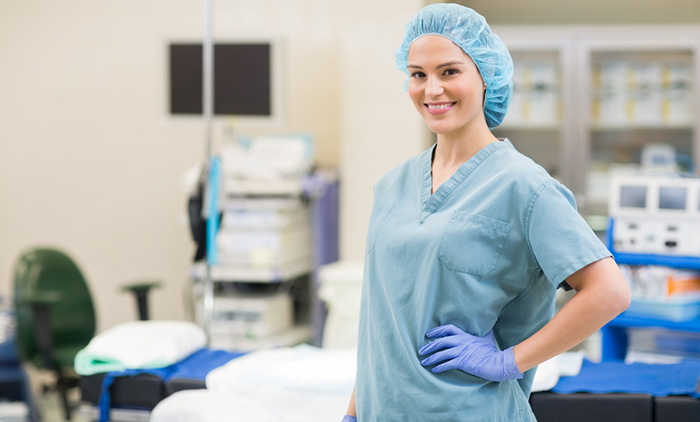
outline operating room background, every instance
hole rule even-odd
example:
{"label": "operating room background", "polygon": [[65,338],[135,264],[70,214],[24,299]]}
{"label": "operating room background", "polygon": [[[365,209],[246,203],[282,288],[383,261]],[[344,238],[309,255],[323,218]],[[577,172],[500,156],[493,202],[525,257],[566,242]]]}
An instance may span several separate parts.
{"label": "operating room background", "polygon": [[[196,117],[171,117],[168,112],[167,46],[170,41],[202,40],[202,1],[135,0],[111,1],[79,0],[46,1],[2,0],[0,7],[0,261],[0,295],[10,296],[13,263],[21,251],[34,245],[51,245],[65,250],[76,259],[88,279],[98,313],[99,331],[136,316],[132,298],[117,291],[122,283],[142,279],[162,280],[164,286],[151,294],[152,317],[186,319],[184,300],[194,248],[185,221],[186,194],[181,185],[181,176],[189,167],[205,159],[204,120]],[[275,38],[283,40],[284,121],[271,127],[234,127],[252,133],[309,133],[314,137],[318,165],[341,168],[341,257],[351,259],[362,258],[374,182],[388,169],[425,148],[431,140],[403,90],[405,76],[394,68],[393,53],[400,41],[403,25],[425,0],[356,0],[349,2],[322,0],[219,0],[215,2],[214,39]],[[578,1],[572,0],[494,1],[460,1],[482,13],[493,24],[661,24],[700,23],[700,5],[697,0]],[[220,146],[230,120],[217,117],[214,127],[214,144]]]}
{"label": "operating room background", "polygon": [[[205,158],[204,119],[196,117],[171,117],[168,112],[167,46],[172,40],[202,40],[203,10],[202,1],[133,0],[121,1],[67,0],[62,2],[5,0],[0,3],[0,246],[0,295],[11,295],[12,266],[22,250],[35,245],[50,245],[65,250],[76,260],[88,279],[98,314],[98,331],[137,317],[132,297],[117,291],[124,282],[145,279],[163,280],[163,287],[152,292],[150,300],[152,318],[186,318],[184,298],[195,248],[184,220],[187,196],[181,185],[182,173]],[[403,92],[404,75],[394,69],[393,52],[401,35],[402,25],[423,3],[416,0],[330,2],[323,0],[261,1],[214,1],[214,39],[276,38],[283,40],[284,122],[272,127],[235,127],[250,133],[309,133],[314,137],[317,163],[321,166],[342,166],[359,173],[343,177],[344,253],[351,255],[362,249],[374,181],[390,167],[422,149],[421,124]],[[217,118],[214,125],[214,150],[222,143],[229,119]]]}

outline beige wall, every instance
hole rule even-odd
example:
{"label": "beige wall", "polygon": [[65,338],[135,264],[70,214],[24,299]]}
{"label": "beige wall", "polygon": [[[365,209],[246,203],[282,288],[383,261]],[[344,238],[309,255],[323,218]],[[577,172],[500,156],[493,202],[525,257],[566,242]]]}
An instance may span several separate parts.
{"label": "beige wall", "polygon": [[341,101],[342,111],[342,134],[341,167],[343,178],[341,196],[341,258],[346,259],[362,259],[364,255],[365,238],[373,197],[373,184],[391,168],[426,148],[425,127],[404,89],[406,75],[395,68],[394,53],[401,41],[404,25],[423,4],[422,0],[357,0],[352,3],[352,15],[345,15],[341,63],[343,78]]}
{"label": "beige wall", "polygon": [[[98,312],[99,330],[136,317],[132,298],[117,291],[123,283],[143,279],[163,280],[164,287],[154,292],[151,299],[153,318],[186,318],[185,303],[193,247],[184,219],[186,196],[181,186],[181,174],[204,157],[204,124],[200,118],[170,118],[167,113],[167,43],[173,41],[202,39],[202,2],[193,0],[125,0],[117,2],[86,0],[39,1],[7,0],[0,2],[0,270],[0,295],[10,295],[13,263],[21,251],[36,244],[63,248],[76,259],[89,281]],[[311,132],[316,142],[317,162],[323,166],[343,166],[343,255],[361,256],[374,181],[390,167],[419,150],[419,123],[404,96],[402,74],[393,68],[393,53],[405,22],[422,2],[397,0],[345,2],[322,0],[215,1],[215,39],[276,37],[284,42],[283,76],[286,84],[286,120],[274,128],[236,128],[245,132]],[[214,129],[214,148],[222,142],[227,120],[217,120]]]}

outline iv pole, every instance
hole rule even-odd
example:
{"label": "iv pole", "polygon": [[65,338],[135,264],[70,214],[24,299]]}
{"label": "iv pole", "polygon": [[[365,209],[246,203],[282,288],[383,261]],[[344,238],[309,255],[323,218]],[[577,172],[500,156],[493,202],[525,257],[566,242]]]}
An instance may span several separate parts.
{"label": "iv pole", "polygon": [[[212,165],[212,131],[213,109],[213,38],[212,34],[213,20],[213,0],[204,0],[204,31],[203,54],[203,113],[205,124],[206,160],[206,169],[207,175]],[[211,273],[211,264],[207,256],[206,263],[206,272],[203,296],[203,307],[204,311],[203,320],[203,329],[207,336],[208,345],[211,341],[210,327],[213,315],[214,297],[214,290],[213,281]],[[210,209],[207,215],[209,219],[216,219],[216,210]],[[214,246],[207,241],[207,251]],[[210,190],[210,194],[217,194],[211,191],[211,183],[207,183]]]}

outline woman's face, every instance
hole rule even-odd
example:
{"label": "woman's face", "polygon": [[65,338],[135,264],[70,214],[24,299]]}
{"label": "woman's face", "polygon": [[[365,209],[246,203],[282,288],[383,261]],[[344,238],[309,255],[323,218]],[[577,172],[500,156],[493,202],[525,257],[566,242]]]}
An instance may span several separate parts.
{"label": "woman's face", "polygon": [[416,108],[433,132],[440,135],[457,134],[479,119],[485,121],[483,113],[484,84],[477,67],[466,53],[451,41],[441,36],[432,35],[419,38],[412,43],[408,56],[408,69],[410,76],[408,92]]}

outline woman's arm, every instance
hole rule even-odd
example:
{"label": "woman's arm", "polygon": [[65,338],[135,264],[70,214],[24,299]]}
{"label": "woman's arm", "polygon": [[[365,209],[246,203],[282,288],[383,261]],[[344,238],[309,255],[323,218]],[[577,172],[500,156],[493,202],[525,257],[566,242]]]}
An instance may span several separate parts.
{"label": "woman's arm", "polygon": [[353,389],[353,390],[348,408],[346,414],[351,416],[356,417],[355,397],[355,389]]}
{"label": "woman's arm", "polygon": [[567,278],[567,283],[577,292],[547,324],[533,335],[513,348],[515,362],[519,370],[523,372],[579,344],[628,307],[630,303],[630,294],[627,284],[613,258],[606,258],[590,264],[576,272]]}

